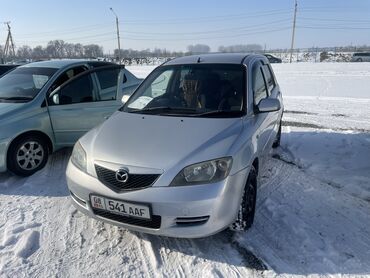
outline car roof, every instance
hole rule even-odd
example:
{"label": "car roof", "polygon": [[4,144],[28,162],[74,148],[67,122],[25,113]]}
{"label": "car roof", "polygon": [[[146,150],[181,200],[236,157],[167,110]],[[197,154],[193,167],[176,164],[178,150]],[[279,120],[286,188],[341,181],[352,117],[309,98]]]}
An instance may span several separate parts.
{"label": "car roof", "polygon": [[[78,59],[63,59],[59,60],[52,60],[36,62],[29,63],[25,65],[21,66],[22,67],[38,67],[53,68],[60,69],[74,64],[89,63],[100,63],[99,61],[94,60]],[[101,62],[101,63],[107,63],[108,62]]]}
{"label": "car roof", "polygon": [[205,63],[236,64],[246,64],[246,61],[254,57],[265,58],[264,56],[256,54],[240,53],[216,53],[212,54],[203,54],[187,56],[176,58],[169,61],[162,65],[172,65],[191,64]]}

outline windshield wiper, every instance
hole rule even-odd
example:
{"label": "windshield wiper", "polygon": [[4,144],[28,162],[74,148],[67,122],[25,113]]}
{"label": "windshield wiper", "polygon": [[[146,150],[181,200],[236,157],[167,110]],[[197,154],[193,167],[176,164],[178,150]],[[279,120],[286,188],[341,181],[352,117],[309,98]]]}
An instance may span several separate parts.
{"label": "windshield wiper", "polygon": [[13,96],[11,97],[0,97],[0,100],[5,100],[16,101],[20,100],[18,101],[28,101],[33,99],[33,97],[25,96]]}
{"label": "windshield wiper", "polygon": [[149,114],[158,113],[162,114],[163,113],[177,114],[177,112],[188,114],[190,113],[192,114],[198,111],[195,109],[189,108],[162,106],[159,107],[151,107],[138,110],[129,111],[129,113],[142,113]]}
{"label": "windshield wiper", "polygon": [[238,117],[243,115],[243,111],[217,110],[212,110],[214,111],[209,111],[201,113],[195,114],[194,115],[194,116],[199,117]]}

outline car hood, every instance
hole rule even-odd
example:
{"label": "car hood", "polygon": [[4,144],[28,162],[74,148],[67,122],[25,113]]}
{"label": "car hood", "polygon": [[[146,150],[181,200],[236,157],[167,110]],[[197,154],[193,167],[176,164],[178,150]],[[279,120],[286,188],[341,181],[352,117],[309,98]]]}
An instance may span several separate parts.
{"label": "car hood", "polygon": [[172,167],[176,166],[182,169],[184,166],[203,161],[230,155],[230,150],[242,130],[242,120],[239,118],[225,118],[227,119],[213,118],[175,117],[137,114],[121,112],[117,112],[96,131],[90,150],[96,162],[100,161],[121,165],[154,169],[160,169],[164,171]]}

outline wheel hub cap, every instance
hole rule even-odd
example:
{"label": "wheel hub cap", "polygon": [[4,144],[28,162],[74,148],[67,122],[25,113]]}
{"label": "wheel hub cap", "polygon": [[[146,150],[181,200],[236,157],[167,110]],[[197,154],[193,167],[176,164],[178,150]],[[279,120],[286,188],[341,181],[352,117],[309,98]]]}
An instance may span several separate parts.
{"label": "wheel hub cap", "polygon": [[18,164],[21,169],[26,170],[33,170],[39,166],[42,162],[45,154],[42,145],[35,141],[30,141],[25,143],[18,149],[16,158]]}

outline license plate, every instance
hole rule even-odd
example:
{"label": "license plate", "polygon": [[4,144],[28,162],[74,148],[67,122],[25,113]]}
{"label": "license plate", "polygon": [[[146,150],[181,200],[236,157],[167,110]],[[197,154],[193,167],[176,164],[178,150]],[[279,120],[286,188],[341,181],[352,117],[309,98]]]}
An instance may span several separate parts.
{"label": "license plate", "polygon": [[151,218],[149,206],[144,205],[140,204],[135,204],[123,201],[119,201],[99,196],[91,195],[90,199],[93,208],[109,211],[113,213],[119,214],[121,215],[150,220]]}

